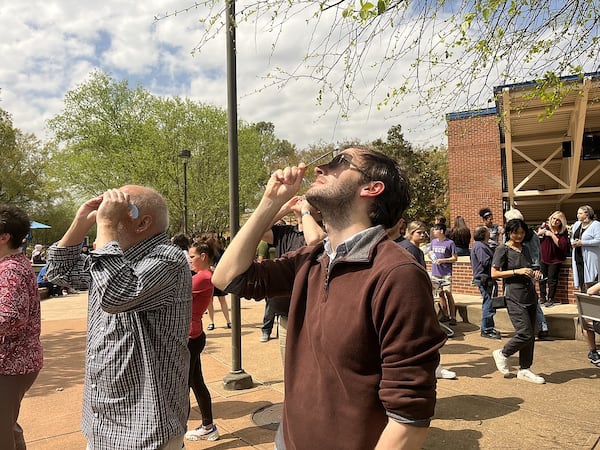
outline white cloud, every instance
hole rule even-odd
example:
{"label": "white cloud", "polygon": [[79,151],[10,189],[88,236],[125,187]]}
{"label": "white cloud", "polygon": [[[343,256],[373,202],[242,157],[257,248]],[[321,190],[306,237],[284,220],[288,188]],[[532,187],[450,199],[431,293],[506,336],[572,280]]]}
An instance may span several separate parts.
{"label": "white cloud", "polygon": [[[209,42],[193,57],[190,52],[202,38],[203,28],[198,19],[201,12],[194,10],[155,23],[154,16],[180,7],[181,3],[175,0],[166,3],[155,0],[135,3],[110,0],[103,2],[60,0],[49,2],[32,0],[25,2],[11,2],[0,15],[0,29],[4,30],[0,46],[3,62],[0,72],[0,106],[13,115],[14,125],[26,132],[32,132],[41,138],[46,138],[45,121],[61,111],[65,93],[84,81],[91,70],[96,68],[120,76],[125,76],[134,84],[140,81],[149,91],[162,95],[188,96],[196,100],[226,108],[226,48],[223,34]],[[238,31],[238,90],[239,118],[250,122],[269,121],[274,123],[277,135],[301,147],[318,142],[338,142],[350,139],[370,140],[384,137],[391,126],[401,124],[409,141],[423,145],[443,143],[444,126],[443,119],[435,120],[414,110],[416,96],[409,96],[403,108],[395,111],[378,111],[374,104],[369,105],[367,91],[375,76],[375,69],[365,67],[356,86],[358,97],[368,101],[366,105],[353,108],[348,120],[340,118],[338,108],[326,109],[333,96],[326,92],[323,106],[316,104],[318,85],[307,79],[291,81],[282,88],[263,88],[269,82],[263,77],[276,66],[292,71],[302,59],[308,42],[317,40],[330,32],[325,22],[315,30],[298,17],[286,27],[283,34],[267,33],[260,26],[242,22]],[[393,86],[398,73],[390,75],[387,85]],[[275,38],[277,42],[276,52],[270,53]],[[385,92],[381,89],[375,95],[376,100]],[[375,48],[375,54],[384,52]]]}

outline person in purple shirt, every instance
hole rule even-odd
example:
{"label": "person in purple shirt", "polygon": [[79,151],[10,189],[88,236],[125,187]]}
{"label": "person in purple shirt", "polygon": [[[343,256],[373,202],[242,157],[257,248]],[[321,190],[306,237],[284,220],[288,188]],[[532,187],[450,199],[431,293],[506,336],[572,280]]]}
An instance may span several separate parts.
{"label": "person in purple shirt", "polygon": [[433,235],[434,239],[431,242],[429,255],[432,262],[432,279],[444,288],[439,289],[440,304],[442,309],[443,317],[439,320],[442,322],[447,322],[452,326],[456,325],[456,309],[451,290],[452,268],[452,264],[457,261],[457,253],[455,245],[453,241],[446,237],[446,224],[439,223],[433,226]]}

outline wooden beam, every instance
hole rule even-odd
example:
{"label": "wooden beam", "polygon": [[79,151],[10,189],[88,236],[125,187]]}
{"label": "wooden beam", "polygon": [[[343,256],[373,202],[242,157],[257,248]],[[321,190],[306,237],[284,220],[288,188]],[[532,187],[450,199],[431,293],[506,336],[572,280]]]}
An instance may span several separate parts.
{"label": "wooden beam", "polygon": [[570,194],[573,195],[577,192],[578,178],[582,151],[583,135],[587,110],[587,105],[590,86],[590,80],[586,77],[583,81],[583,85],[581,93],[578,97],[576,103],[576,107],[572,114],[569,126],[568,133],[573,138],[572,147],[572,154],[569,180]]}
{"label": "wooden beam", "polygon": [[558,143],[562,143],[567,138],[561,137],[556,137],[554,138],[533,139],[529,140],[513,140],[511,145],[518,147],[532,146],[545,145],[550,145]]}
{"label": "wooden beam", "polygon": [[600,161],[599,161],[595,168],[592,169],[585,177],[580,180],[579,181],[577,185],[577,190],[579,190],[587,180],[593,176],[599,169],[600,171]]}
{"label": "wooden beam", "polygon": [[553,158],[558,152],[562,151],[562,148],[557,149],[554,153],[549,156],[541,165],[531,158],[519,150],[515,147],[513,147],[513,151],[533,165],[535,167],[534,171],[519,184],[519,186],[515,187],[515,192],[530,179],[529,178],[539,171],[543,172],[547,175],[552,178],[558,183],[566,188],[569,188],[569,185],[544,167],[543,166]]}
{"label": "wooden beam", "polygon": [[512,136],[510,123],[511,119],[510,106],[510,91],[508,87],[504,87],[502,92],[503,110],[503,115],[502,120],[505,139],[505,156],[507,180],[507,185],[509,204],[512,207],[514,203],[514,180],[512,150]]}
{"label": "wooden beam", "polygon": [[[512,116],[516,119],[526,118],[533,117],[546,117],[548,113],[546,107],[540,107],[528,109],[525,105],[522,110],[519,110],[519,107],[514,107],[512,110]],[[567,105],[561,105],[560,110],[562,112],[566,112],[574,110],[576,105],[570,104]]]}
{"label": "wooden beam", "polygon": [[[555,195],[560,195],[568,193],[568,189],[558,189],[536,190],[529,190],[519,191],[514,193],[514,198],[537,196],[541,197]],[[600,187],[598,191],[600,193]],[[508,195],[503,195],[506,196]]]}

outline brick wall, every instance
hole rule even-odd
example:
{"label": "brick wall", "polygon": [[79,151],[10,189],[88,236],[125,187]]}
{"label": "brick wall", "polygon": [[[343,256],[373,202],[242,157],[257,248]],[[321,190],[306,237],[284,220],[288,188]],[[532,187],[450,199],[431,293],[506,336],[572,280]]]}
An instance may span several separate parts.
{"label": "brick wall", "polygon": [[[482,221],[478,214],[480,208],[489,207],[494,214],[495,223],[503,224],[502,170],[501,161],[500,134],[497,117],[494,111],[488,110],[481,113],[467,114],[460,114],[448,119],[448,148],[450,228],[457,215],[462,215],[472,232]],[[453,266],[453,291],[460,294],[479,295],[478,287],[471,285],[472,277],[470,262],[468,257],[459,257],[459,261]],[[576,303],[573,293],[573,282],[570,258],[562,265],[555,301],[563,303]]]}
{"label": "brick wall", "polygon": [[500,137],[496,114],[488,114],[448,120],[448,147],[450,228],[455,217],[459,215],[464,217],[467,224],[472,231],[482,222],[478,212],[480,208],[489,207],[493,212],[496,223],[503,224],[502,193],[502,177]]}
{"label": "brick wall", "polygon": [[[469,257],[459,257],[459,259],[453,266],[452,289],[454,293],[479,296],[479,291],[477,287],[471,284],[472,278],[472,272]],[[573,280],[570,257],[563,263],[559,277],[559,283],[556,294],[555,302],[577,304],[573,292]],[[431,266],[429,261],[427,261],[427,270],[431,272]],[[502,284],[500,281],[499,286],[500,293]]]}

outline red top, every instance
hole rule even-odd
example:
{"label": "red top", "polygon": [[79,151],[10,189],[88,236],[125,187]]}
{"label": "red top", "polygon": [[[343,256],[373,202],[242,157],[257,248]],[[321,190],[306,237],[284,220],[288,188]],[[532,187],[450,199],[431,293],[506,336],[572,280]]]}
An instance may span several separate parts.
{"label": "red top", "polygon": [[570,254],[570,245],[567,232],[556,234],[558,241],[558,247],[554,242],[552,238],[548,236],[544,236],[540,239],[541,259],[545,264],[561,264]]}
{"label": "red top", "polygon": [[207,269],[199,272],[192,277],[192,295],[193,299],[192,306],[192,318],[189,333],[189,338],[192,339],[200,336],[203,331],[202,321],[202,317],[213,297],[213,285],[211,280],[212,272]]}
{"label": "red top", "polygon": [[20,253],[0,258],[0,375],[19,375],[37,372],[43,367],[43,354],[40,339],[41,318],[40,301],[36,279],[30,262],[24,254]]}

